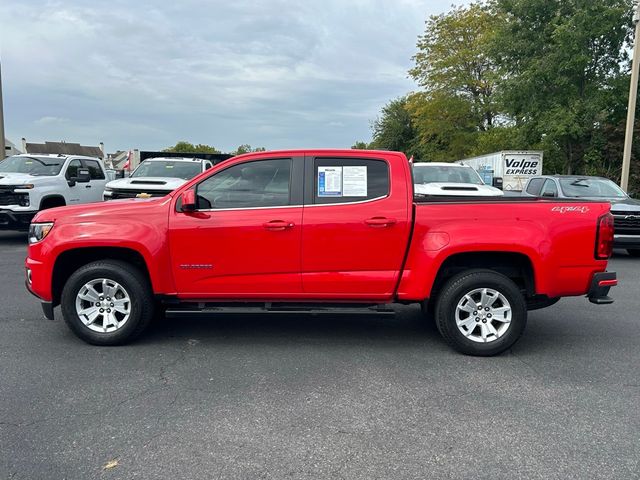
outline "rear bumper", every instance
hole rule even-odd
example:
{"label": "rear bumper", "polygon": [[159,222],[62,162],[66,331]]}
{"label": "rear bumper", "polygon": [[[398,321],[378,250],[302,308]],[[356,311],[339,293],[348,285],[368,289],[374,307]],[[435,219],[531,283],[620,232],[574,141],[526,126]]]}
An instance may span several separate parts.
{"label": "rear bumper", "polygon": [[0,230],[13,230],[28,231],[31,221],[37,212],[16,212],[0,208]]}
{"label": "rear bumper", "polygon": [[610,288],[617,285],[617,276],[615,272],[599,272],[594,274],[587,297],[591,303],[598,304],[608,304],[613,303],[614,300],[610,297],[608,295]]}

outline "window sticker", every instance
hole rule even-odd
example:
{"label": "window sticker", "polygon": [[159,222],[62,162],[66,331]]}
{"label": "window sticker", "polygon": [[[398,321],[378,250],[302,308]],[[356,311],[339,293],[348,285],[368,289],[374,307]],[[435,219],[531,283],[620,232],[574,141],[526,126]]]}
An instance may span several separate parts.
{"label": "window sticker", "polygon": [[337,167],[319,166],[318,169],[318,186],[317,184],[318,197],[339,197],[343,196],[342,187],[343,167]]}
{"label": "window sticker", "polygon": [[365,197],[368,195],[367,188],[367,166],[345,166],[343,169],[343,196],[348,197]]}

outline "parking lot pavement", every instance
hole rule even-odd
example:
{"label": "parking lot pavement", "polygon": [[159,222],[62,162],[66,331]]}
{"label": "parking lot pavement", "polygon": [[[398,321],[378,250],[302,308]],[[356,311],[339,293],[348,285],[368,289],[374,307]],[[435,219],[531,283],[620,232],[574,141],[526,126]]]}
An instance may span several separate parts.
{"label": "parking lot pavement", "polygon": [[0,233],[0,478],[22,479],[311,478],[640,478],[640,261],[620,253],[610,263],[622,282],[613,292],[616,304],[596,307],[582,298],[565,299],[553,307],[531,313],[526,333],[511,352],[495,358],[466,357],[449,350],[431,325],[422,321],[417,307],[399,307],[396,317],[227,316],[206,320],[160,321],[137,343],[124,347],[101,348],[89,346],[76,339],[61,321],[43,321],[38,302],[25,291],[22,279],[26,235]]}

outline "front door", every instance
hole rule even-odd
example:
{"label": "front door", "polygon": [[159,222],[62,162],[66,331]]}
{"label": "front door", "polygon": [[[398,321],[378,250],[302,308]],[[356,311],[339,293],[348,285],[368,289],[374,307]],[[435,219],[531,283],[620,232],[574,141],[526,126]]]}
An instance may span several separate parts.
{"label": "front door", "polygon": [[[88,193],[86,187],[87,184],[75,182],[68,186],[68,193],[67,200],[70,205],[83,203],[87,203]],[[82,166],[81,160],[77,159],[74,159],[69,162],[65,173],[65,177],[68,182],[72,182],[72,179],[77,177],[78,171]]]}
{"label": "front door", "polygon": [[104,189],[107,182],[104,171],[101,167],[100,163],[96,160],[83,159],[84,167],[88,169],[90,173],[90,182],[85,184],[86,202],[95,202],[102,201]]}
{"label": "front door", "polygon": [[170,241],[171,259],[178,295],[183,298],[216,299],[281,299],[294,298],[301,293],[300,260],[302,222],[302,184],[303,158],[267,158],[233,164],[215,172],[196,186],[197,210],[193,212],[183,212],[177,207],[170,217]]}

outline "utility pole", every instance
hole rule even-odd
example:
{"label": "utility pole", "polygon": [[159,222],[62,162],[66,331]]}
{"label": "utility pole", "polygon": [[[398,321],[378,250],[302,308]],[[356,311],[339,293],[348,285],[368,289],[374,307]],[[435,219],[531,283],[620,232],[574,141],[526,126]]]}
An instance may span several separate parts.
{"label": "utility pole", "polygon": [[0,60],[0,150],[1,148],[0,155],[0,161],[6,157],[6,146],[4,124],[3,106],[2,95],[2,83],[1,64]]}
{"label": "utility pole", "polygon": [[635,31],[631,72],[630,90],[629,97],[624,147],[622,170],[620,187],[627,192],[629,178],[631,151],[632,145],[638,84],[638,78],[640,58],[640,48],[637,47],[640,40],[640,3],[636,0],[633,18],[633,22],[635,26]]}

